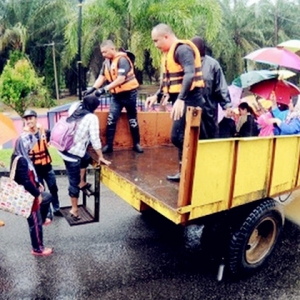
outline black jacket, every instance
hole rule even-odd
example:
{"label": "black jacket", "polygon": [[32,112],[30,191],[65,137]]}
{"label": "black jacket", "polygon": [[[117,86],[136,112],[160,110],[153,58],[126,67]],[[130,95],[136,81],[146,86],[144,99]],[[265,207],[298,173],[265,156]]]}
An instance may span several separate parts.
{"label": "black jacket", "polygon": [[241,126],[240,130],[237,134],[238,137],[243,137],[258,136],[259,132],[258,125],[253,115],[248,115],[247,117],[247,121]]}
{"label": "black jacket", "polygon": [[219,138],[227,138],[234,137],[236,132],[236,125],[234,120],[230,118],[225,117],[220,121],[219,126]]}
{"label": "black jacket", "polygon": [[[20,157],[17,164],[15,177],[14,180],[19,184],[24,186],[25,190],[26,190],[36,198],[40,195],[40,192],[38,188],[33,183],[30,179],[29,174],[29,169],[28,164],[25,158],[24,157]],[[13,154],[11,161],[11,165],[12,167],[12,163],[16,156],[14,155]]]}
{"label": "black jacket", "polygon": [[205,84],[203,95],[205,101],[204,108],[207,115],[207,119],[211,121],[208,124],[206,129],[208,138],[214,138],[218,137],[218,105],[219,103],[223,110],[227,108],[232,106],[228,88],[226,80],[222,70],[217,60],[207,55],[205,55],[202,60],[202,71]]}

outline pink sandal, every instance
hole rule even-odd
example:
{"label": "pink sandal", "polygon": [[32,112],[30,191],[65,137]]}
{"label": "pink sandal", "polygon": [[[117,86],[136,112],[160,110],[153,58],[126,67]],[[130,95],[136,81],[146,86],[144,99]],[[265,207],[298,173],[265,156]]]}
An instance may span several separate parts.
{"label": "pink sandal", "polygon": [[32,250],[31,253],[32,255],[39,256],[48,256],[52,254],[53,253],[53,249],[51,248],[43,248],[45,249],[41,252],[39,252]]}

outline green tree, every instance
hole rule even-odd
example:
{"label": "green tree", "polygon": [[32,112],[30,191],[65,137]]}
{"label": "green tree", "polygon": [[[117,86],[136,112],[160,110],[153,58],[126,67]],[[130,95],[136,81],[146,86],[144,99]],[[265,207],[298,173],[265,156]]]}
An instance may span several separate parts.
{"label": "green tree", "polygon": [[27,107],[34,105],[37,106],[50,106],[51,102],[48,91],[44,88],[43,83],[43,78],[38,77],[33,67],[28,59],[22,58],[14,64],[9,61],[5,67],[0,77],[0,99],[3,103],[12,108],[21,116],[22,116]]}
{"label": "green tree", "polygon": [[223,15],[222,22],[222,26],[217,38],[210,43],[212,48],[214,57],[220,61],[224,69],[228,82],[231,82],[234,78],[245,70],[245,65],[246,63],[243,57],[250,52],[263,46],[264,42],[265,42],[263,32],[261,27],[257,26],[257,22],[255,14],[254,5],[249,5],[247,0],[237,0],[233,2],[229,0],[221,0],[220,3]]}
{"label": "green tree", "polygon": [[[9,51],[19,50],[27,54],[30,58],[38,73],[42,74],[47,76],[48,81],[54,80],[50,73],[44,74],[45,62],[49,56],[52,60],[52,52],[47,50],[48,45],[54,41],[56,45],[58,60],[63,48],[63,30],[67,22],[67,18],[68,12],[72,6],[75,7],[75,0],[38,0],[24,1],[6,0],[0,2],[0,14],[1,18],[0,33],[0,57],[7,57]],[[0,64],[0,73],[3,67]],[[58,70],[58,74],[63,71]],[[49,70],[48,66],[45,70]]]}
{"label": "green tree", "polygon": [[[213,0],[145,0],[141,1],[131,0],[96,0],[86,3],[83,8],[82,43],[82,62],[84,66],[89,67],[94,49],[98,47],[99,42],[105,39],[112,39],[115,43],[117,47],[122,47],[129,48],[136,56],[136,67],[143,70],[145,51],[149,53],[154,66],[158,68],[160,64],[160,52],[155,48],[151,38],[151,29],[157,24],[162,22],[168,24],[172,27],[179,38],[190,38],[196,34],[197,30],[203,22],[206,26],[205,36],[210,40],[217,34],[220,26],[221,18],[221,13],[217,1]],[[66,28],[65,37],[67,43],[64,54],[64,64],[69,65],[76,56],[77,52],[77,19],[78,12],[74,11]]]}
{"label": "green tree", "polygon": [[299,5],[294,2],[283,0],[278,0],[274,1],[268,0],[260,0],[255,6],[255,11],[256,15],[257,25],[262,28],[265,38],[265,46],[275,46],[281,42],[291,39],[300,38],[299,27],[298,22],[300,10]]}

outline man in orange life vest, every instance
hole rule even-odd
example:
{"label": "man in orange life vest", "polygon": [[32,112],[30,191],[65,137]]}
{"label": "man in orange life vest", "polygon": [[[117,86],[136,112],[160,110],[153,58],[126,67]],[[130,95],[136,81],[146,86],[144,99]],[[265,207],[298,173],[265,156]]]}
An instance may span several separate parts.
{"label": "man in orange life vest", "polygon": [[[171,101],[173,105],[171,112],[171,116],[173,123],[171,137],[172,143],[178,148],[179,164],[179,173],[173,175],[167,176],[168,180],[179,182],[184,137],[185,123],[185,115],[187,106],[199,107],[203,107],[205,101],[202,95],[203,91],[204,83],[201,70],[201,60],[199,51],[191,41],[187,40],[179,40],[169,26],[165,24],[159,24],[152,29],[151,37],[156,47],[163,53],[162,62],[162,78],[160,88],[155,95],[151,96],[146,99],[146,108],[148,108],[159,100],[166,101]],[[207,115],[203,109],[202,113],[201,122],[200,138],[207,138],[205,135],[205,127]]]}
{"label": "man in orange life vest", "polygon": [[128,120],[133,141],[133,150],[141,154],[144,151],[140,145],[140,138],[139,127],[137,119],[137,111],[136,106],[138,82],[135,76],[133,64],[125,52],[118,52],[115,47],[114,43],[110,40],[106,40],[101,43],[100,48],[102,54],[105,59],[100,74],[91,89],[87,90],[84,94],[85,96],[93,93],[107,82],[109,83],[95,93],[98,96],[109,91],[112,94],[113,98],[110,105],[110,109],[107,121],[106,138],[106,144],[102,149],[102,153],[109,153],[113,152],[113,142],[115,134],[117,121],[124,106],[126,108]]}
{"label": "man in orange life vest", "polygon": [[[40,183],[44,184],[44,180],[46,182],[50,193],[51,193],[52,197],[53,214],[56,216],[62,216],[60,209],[58,194],[58,190],[56,182],[55,174],[52,168],[51,162],[52,162],[48,149],[48,144],[50,137],[50,131],[44,129],[41,125],[37,123],[37,113],[33,110],[25,110],[23,117],[25,124],[24,130],[33,133],[36,137],[38,141],[35,145],[33,149],[29,152],[29,156],[33,163],[40,182]],[[52,212],[50,208],[47,218],[52,219]]]}

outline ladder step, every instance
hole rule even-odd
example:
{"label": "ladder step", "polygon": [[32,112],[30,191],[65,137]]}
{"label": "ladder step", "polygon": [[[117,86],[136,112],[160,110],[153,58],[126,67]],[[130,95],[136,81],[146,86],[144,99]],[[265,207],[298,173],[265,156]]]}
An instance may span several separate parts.
{"label": "ladder step", "polygon": [[72,206],[62,207],[60,209],[60,210],[70,226],[81,225],[96,222],[93,215],[92,215],[86,207],[82,205],[78,205],[78,211],[79,215],[81,218],[80,220],[76,221],[72,218],[70,213],[71,207]]}

